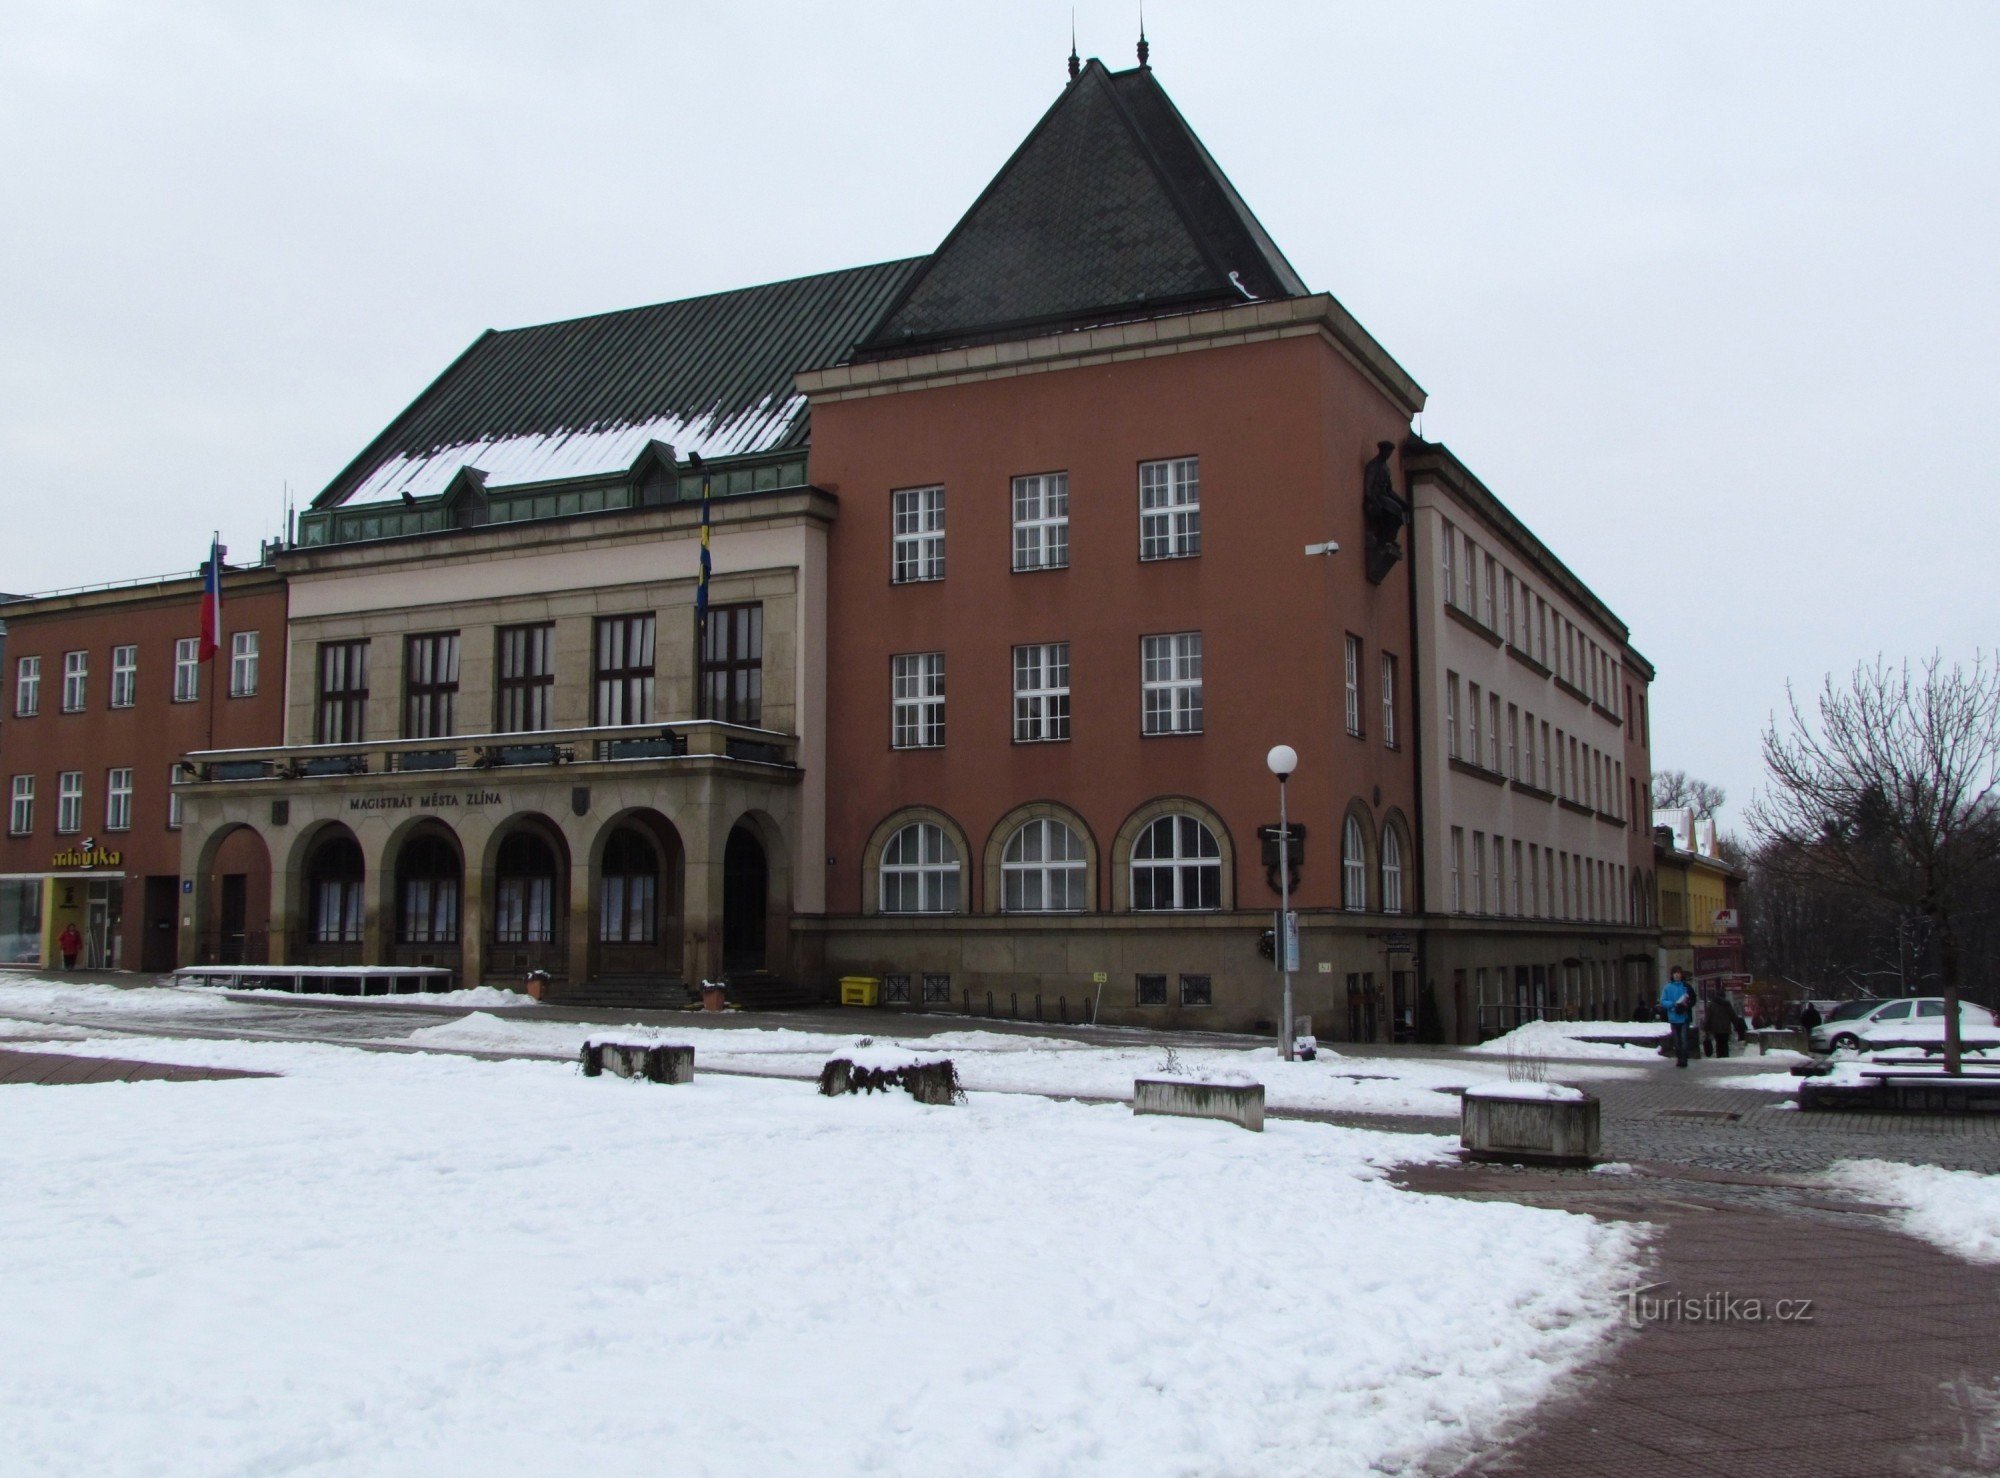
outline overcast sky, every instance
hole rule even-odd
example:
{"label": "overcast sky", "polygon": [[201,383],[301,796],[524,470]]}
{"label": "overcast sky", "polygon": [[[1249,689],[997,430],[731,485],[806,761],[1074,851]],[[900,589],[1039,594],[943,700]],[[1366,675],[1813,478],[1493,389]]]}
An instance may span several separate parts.
{"label": "overcast sky", "polygon": [[[1757,735],[1789,678],[1809,685],[1863,656],[1994,645],[1999,521],[1991,434],[2000,399],[2000,6],[1989,4],[1277,4],[1147,0],[1156,73],[1311,287],[1336,294],[1432,395],[1421,429],[1451,445],[1624,619],[1656,665],[1654,759],[1726,785],[1731,823],[1758,776]],[[1061,89],[1071,6],[1062,3],[511,4],[0,1],[0,590],[26,591],[193,568],[213,527],[239,556],[279,529],[285,488],[307,501],[478,333],[929,251]],[[1080,45],[1115,68],[1131,64],[1137,4],[1079,0]]]}

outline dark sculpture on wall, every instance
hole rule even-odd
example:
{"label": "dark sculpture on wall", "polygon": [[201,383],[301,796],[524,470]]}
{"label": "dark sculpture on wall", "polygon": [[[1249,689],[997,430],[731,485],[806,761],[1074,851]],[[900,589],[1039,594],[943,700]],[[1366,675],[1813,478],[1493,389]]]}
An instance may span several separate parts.
{"label": "dark sculpture on wall", "polygon": [[1382,441],[1377,444],[1377,455],[1366,464],[1363,476],[1363,495],[1365,532],[1365,572],[1369,582],[1379,584],[1404,554],[1400,541],[1403,528],[1409,521],[1409,505],[1396,491],[1390,464],[1395,448],[1392,442]]}

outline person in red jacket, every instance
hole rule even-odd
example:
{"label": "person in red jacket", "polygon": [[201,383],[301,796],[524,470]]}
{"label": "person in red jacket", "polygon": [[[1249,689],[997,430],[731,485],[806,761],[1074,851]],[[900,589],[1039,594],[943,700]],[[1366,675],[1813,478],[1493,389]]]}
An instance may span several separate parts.
{"label": "person in red jacket", "polygon": [[73,921],[66,925],[58,938],[58,946],[62,956],[64,970],[73,970],[83,942],[80,932]]}

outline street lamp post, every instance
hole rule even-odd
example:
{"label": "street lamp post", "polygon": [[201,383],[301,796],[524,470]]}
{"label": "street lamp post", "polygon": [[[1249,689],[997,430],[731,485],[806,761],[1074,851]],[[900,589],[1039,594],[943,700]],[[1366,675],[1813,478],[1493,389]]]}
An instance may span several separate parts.
{"label": "street lamp post", "polygon": [[1267,753],[1267,767],[1277,777],[1280,788],[1279,869],[1281,908],[1274,936],[1276,947],[1274,951],[1282,979],[1282,1001],[1280,1025],[1280,1049],[1283,1060],[1294,1061],[1293,1008],[1289,940],[1289,833],[1287,807],[1287,781],[1297,766],[1298,756],[1290,746],[1280,744]]}

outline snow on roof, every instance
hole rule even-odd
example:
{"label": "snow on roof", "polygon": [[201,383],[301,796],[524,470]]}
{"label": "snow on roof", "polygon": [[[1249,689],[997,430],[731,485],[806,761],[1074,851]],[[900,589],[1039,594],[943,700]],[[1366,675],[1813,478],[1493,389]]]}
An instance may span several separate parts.
{"label": "snow on roof", "polygon": [[343,501],[346,507],[397,500],[403,496],[428,497],[442,493],[462,467],[471,467],[485,474],[489,489],[626,471],[650,442],[669,446],[680,461],[692,453],[707,457],[747,455],[780,448],[807,404],[804,397],[794,393],[780,400],[768,395],[736,415],[658,416],[650,419],[465,441],[418,453],[398,453],[382,463]]}

